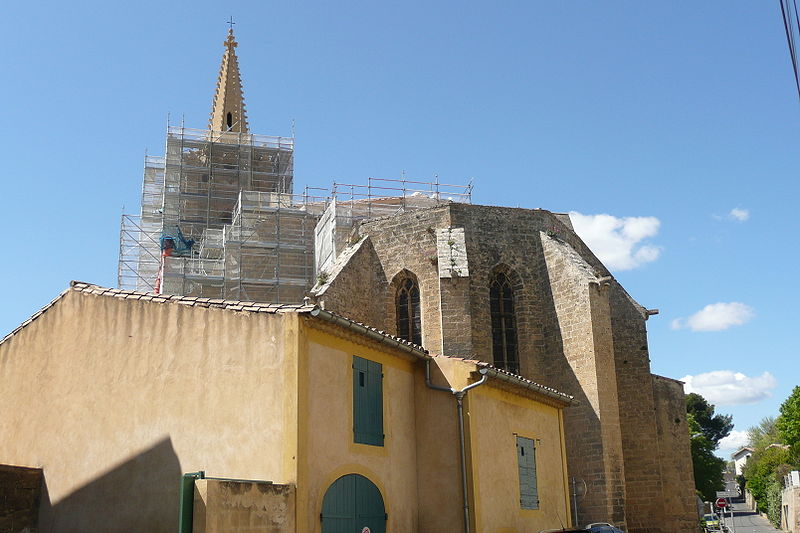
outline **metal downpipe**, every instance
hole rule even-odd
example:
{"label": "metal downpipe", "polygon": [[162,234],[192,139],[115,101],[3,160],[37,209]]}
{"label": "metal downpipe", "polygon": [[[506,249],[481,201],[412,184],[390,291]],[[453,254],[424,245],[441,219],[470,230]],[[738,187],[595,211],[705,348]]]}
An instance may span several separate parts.
{"label": "metal downpipe", "polygon": [[426,385],[432,389],[444,391],[452,393],[456,397],[457,405],[457,414],[459,434],[460,458],[462,492],[463,496],[464,529],[465,533],[471,533],[470,522],[470,512],[468,494],[465,442],[465,428],[463,410],[463,399],[468,391],[485,383],[488,378],[488,370],[484,368],[479,370],[482,376],[480,380],[467,386],[461,390],[435,385],[430,381],[430,360],[426,360],[425,375]]}

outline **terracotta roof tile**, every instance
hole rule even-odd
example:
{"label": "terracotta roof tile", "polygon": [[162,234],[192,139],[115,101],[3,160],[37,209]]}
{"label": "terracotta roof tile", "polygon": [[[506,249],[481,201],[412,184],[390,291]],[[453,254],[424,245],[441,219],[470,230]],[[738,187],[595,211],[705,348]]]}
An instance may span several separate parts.
{"label": "terracotta roof tile", "polygon": [[505,375],[512,381],[527,388],[538,390],[541,392],[549,393],[548,395],[560,397],[566,402],[572,403],[576,403],[574,397],[551,387],[545,386],[514,373],[499,368],[484,361],[454,356],[441,355],[437,355],[433,357],[446,357],[452,359],[457,359],[465,362],[470,363],[482,368],[490,368],[494,373]]}
{"label": "terracotta roof tile", "polygon": [[186,306],[207,308],[211,307],[236,311],[257,312],[262,313],[299,312],[304,313],[309,312],[315,307],[307,304],[277,304],[266,302],[244,302],[219,298],[204,298],[192,296],[170,295],[160,295],[139,291],[108,288],[80,281],[72,281],[69,288],[22,323],[0,340],[0,345],[36,319],[70,291],[79,292],[101,296],[132,300],[139,300],[157,303],[169,303],[174,302]]}

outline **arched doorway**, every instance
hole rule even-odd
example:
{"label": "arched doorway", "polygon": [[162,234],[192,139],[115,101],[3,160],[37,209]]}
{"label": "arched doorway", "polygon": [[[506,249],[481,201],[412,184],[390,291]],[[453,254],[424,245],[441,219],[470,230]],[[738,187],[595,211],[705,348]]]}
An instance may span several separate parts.
{"label": "arched doorway", "polygon": [[386,516],[383,498],[378,488],[366,477],[356,474],[348,474],[337,479],[326,491],[323,501],[321,518],[322,522],[322,533],[345,533],[362,532],[366,528],[371,533],[386,533]]}

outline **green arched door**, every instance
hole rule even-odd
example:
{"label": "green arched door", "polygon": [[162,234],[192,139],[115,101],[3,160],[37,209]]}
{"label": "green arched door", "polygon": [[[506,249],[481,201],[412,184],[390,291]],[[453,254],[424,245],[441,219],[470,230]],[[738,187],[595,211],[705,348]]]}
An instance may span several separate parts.
{"label": "green arched door", "polygon": [[386,533],[386,515],[382,496],[378,488],[367,478],[357,474],[349,474],[339,478],[329,487],[324,496],[322,508],[322,533],[361,533],[366,528],[371,533]]}

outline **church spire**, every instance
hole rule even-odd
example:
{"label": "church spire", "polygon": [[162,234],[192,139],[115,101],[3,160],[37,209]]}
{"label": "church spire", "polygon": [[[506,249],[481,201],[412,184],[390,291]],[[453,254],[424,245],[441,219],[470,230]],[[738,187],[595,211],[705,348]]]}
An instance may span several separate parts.
{"label": "church spire", "polygon": [[249,133],[237,55],[235,49],[238,44],[235,40],[232,26],[231,24],[226,41],[223,43],[225,47],[216,89],[209,125],[209,130],[220,131],[230,131],[238,133]]}

